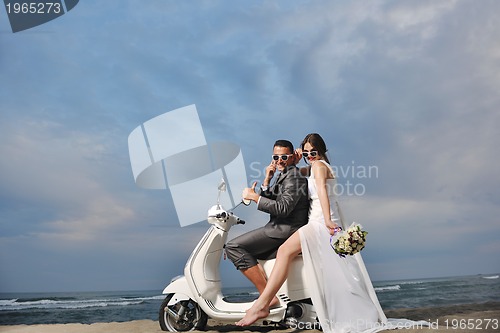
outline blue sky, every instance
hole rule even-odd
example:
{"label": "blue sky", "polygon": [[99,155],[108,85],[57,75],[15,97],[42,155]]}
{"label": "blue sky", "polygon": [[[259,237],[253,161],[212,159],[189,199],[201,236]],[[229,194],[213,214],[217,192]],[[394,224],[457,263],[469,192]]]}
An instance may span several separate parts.
{"label": "blue sky", "polygon": [[[338,183],[357,185],[358,192],[340,197],[345,216],[364,225],[370,234],[363,256],[373,281],[500,272],[500,180],[498,174],[500,135],[500,22],[498,1],[222,1],[118,0],[101,1],[85,0],[64,16],[26,31],[12,34],[4,9],[0,14],[0,292],[160,289],[175,275],[181,274],[185,260],[208,226],[203,223],[180,228],[169,191],[144,190],[135,185],[128,156],[127,137],[134,128],[159,114],[196,103],[207,141],[230,141],[241,146],[249,180],[256,179],[269,160],[274,140],[285,137],[297,145],[307,133],[318,132],[325,138],[333,164],[346,174]],[[230,237],[264,224],[267,217],[251,207],[235,211],[249,223],[232,231]],[[225,286],[248,285],[226,260],[221,266]],[[372,175],[359,173],[372,167]]]}

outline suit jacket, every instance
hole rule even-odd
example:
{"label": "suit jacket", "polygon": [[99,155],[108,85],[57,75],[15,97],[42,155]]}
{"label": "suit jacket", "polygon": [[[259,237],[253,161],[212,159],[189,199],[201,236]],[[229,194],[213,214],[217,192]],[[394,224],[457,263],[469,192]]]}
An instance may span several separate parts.
{"label": "suit jacket", "polygon": [[274,185],[270,186],[267,190],[260,193],[261,197],[258,203],[259,210],[270,214],[270,221],[266,224],[264,229],[266,234],[270,237],[275,238],[287,238],[302,226],[308,222],[309,203],[308,192],[307,179],[301,175],[299,169],[293,165],[287,167],[282,173],[276,181]]}

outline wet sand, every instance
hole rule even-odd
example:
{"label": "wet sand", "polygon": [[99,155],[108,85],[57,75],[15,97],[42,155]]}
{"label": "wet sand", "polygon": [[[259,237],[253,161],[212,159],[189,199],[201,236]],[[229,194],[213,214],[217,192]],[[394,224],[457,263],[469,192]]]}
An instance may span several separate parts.
{"label": "wet sand", "polygon": [[[481,304],[472,304],[438,307],[433,307],[391,310],[384,311],[388,318],[404,318],[417,321],[422,320],[428,321],[431,325],[430,327],[410,326],[399,331],[407,333],[415,333],[432,332],[436,333],[469,332],[483,333],[500,332],[500,302],[489,302]],[[158,333],[162,332],[157,321],[147,320],[135,320],[137,321],[85,324],[63,324],[41,325],[9,325],[0,326],[0,332],[11,333],[127,333]],[[287,329],[271,326],[253,326],[241,328],[234,325],[222,324],[210,319],[204,332],[208,333],[225,332],[255,332],[272,333],[301,332],[320,333],[320,330],[307,330],[307,327],[287,328]],[[381,332],[391,332],[387,330]]]}

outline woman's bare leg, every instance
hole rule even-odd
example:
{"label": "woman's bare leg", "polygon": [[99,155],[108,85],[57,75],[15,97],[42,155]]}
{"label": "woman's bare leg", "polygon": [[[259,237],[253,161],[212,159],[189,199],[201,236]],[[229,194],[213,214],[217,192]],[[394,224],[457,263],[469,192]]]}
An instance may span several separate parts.
{"label": "woman's bare leg", "polygon": [[235,324],[239,326],[246,326],[250,325],[259,319],[267,317],[269,314],[269,306],[279,289],[287,278],[290,263],[301,251],[300,237],[298,232],[296,232],[291,236],[279,247],[275,264],[264,290],[249,310],[247,310],[244,318]]}

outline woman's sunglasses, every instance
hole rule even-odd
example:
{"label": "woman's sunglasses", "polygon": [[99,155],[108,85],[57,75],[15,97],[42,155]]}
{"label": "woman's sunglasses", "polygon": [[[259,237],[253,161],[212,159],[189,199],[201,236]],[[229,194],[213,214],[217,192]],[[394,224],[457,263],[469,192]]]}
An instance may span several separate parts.
{"label": "woman's sunglasses", "polygon": [[302,156],[307,158],[308,156],[315,157],[319,154],[318,153],[317,151],[313,151],[307,152],[308,151],[303,151],[302,154]]}
{"label": "woman's sunglasses", "polygon": [[286,154],[284,155],[272,155],[273,160],[277,161],[281,158],[283,161],[287,161],[289,157],[289,156],[293,156],[293,154]]}

